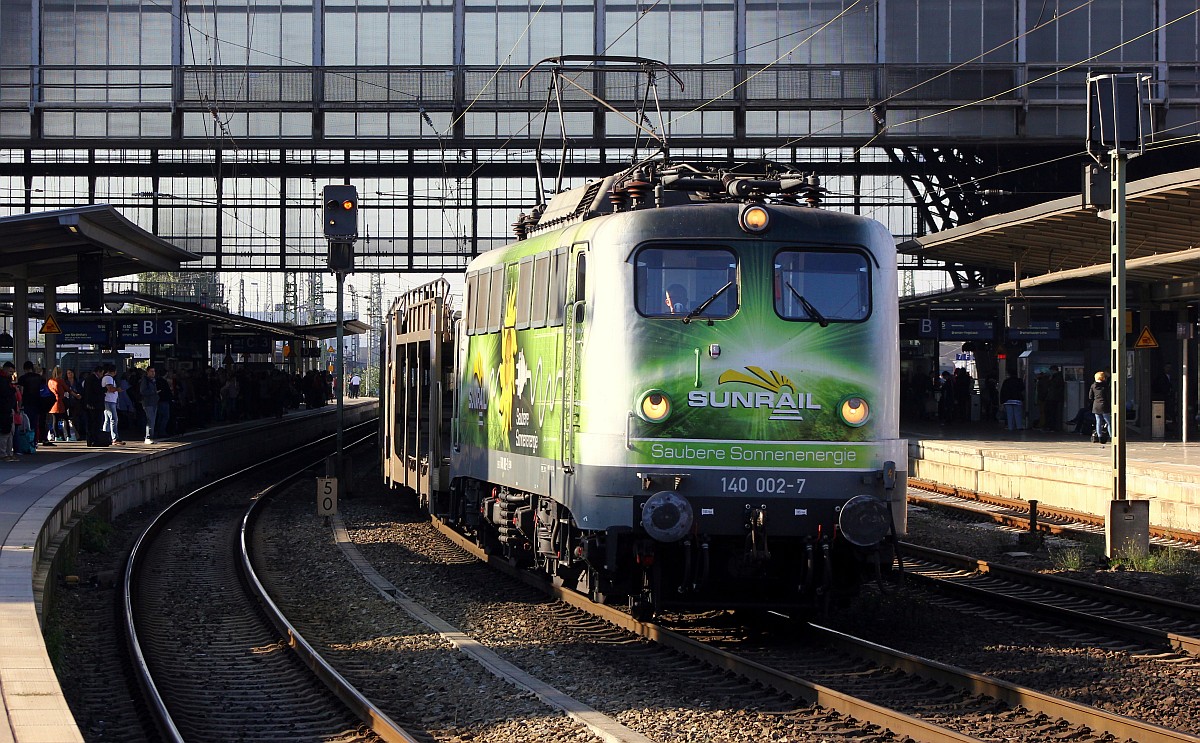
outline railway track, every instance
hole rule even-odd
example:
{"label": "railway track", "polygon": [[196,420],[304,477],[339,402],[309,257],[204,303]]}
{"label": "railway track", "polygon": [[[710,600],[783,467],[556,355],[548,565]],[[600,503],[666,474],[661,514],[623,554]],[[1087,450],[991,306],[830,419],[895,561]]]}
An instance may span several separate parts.
{"label": "railway track", "polygon": [[[558,622],[599,644],[622,648],[628,662],[666,665],[681,679],[734,695],[752,687],[746,681],[766,687],[780,718],[796,728],[864,740],[883,740],[895,734],[919,741],[963,741],[1001,738],[1103,740],[1105,735],[1148,743],[1196,741],[1200,738],[1066,701],[1041,692],[893,651],[815,625],[804,630],[804,645],[755,644],[735,629],[701,616],[673,627],[639,622],[611,607],[597,607],[583,596],[549,589],[565,602],[545,605]],[[171,612],[172,622],[154,622],[178,651],[173,658],[154,662],[172,670],[171,684],[201,680],[206,687],[190,702],[167,685],[184,718],[207,717],[202,724],[222,726],[186,736],[226,740],[236,727],[238,738],[264,740],[295,736],[308,715],[320,720],[298,737],[317,735],[332,741],[379,739],[336,702],[337,713],[312,714],[331,697],[319,683],[290,681],[285,684],[300,702],[294,708],[270,699],[272,691],[252,676],[289,655],[285,645],[304,646],[296,630],[284,624],[232,642],[230,657],[251,655],[251,668],[228,672],[243,682],[222,691],[207,669],[232,661],[218,655],[218,645],[186,644],[190,636],[214,643],[228,632],[228,617],[229,568],[212,565],[191,566],[192,573],[170,573],[158,583],[167,591],[199,580],[195,575],[221,574],[223,582],[205,590],[214,598],[197,608],[203,630],[195,636],[171,627],[183,601],[160,600],[154,611]],[[181,512],[178,517],[195,521],[212,546],[202,546],[191,538],[150,559],[158,565],[197,563],[196,554],[219,554],[216,545],[233,541],[235,531],[217,523],[217,513],[234,508],[211,503],[192,515]],[[654,734],[587,723],[594,709],[577,706],[569,694],[553,703],[554,690],[523,687],[592,731],[597,739],[613,741],[662,740]],[[441,628],[442,636],[460,648],[471,644],[470,631],[449,626]],[[394,603],[405,593],[396,586],[368,577],[375,589]],[[691,664],[693,659],[734,675],[722,681]],[[655,642],[649,648],[633,649],[627,631]],[[519,573],[515,576],[540,590],[549,588],[538,578]],[[474,545],[453,534],[456,544],[478,555]],[[797,709],[787,699],[801,699],[814,706]],[[975,574],[980,566],[964,564],[956,570]],[[284,722],[271,722],[273,708],[281,709]],[[232,702],[240,694],[251,700],[245,707]]]}
{"label": "railway track", "polygon": [[[984,517],[1000,525],[1022,531],[1034,531],[1050,534],[1103,539],[1105,534],[1105,523],[1102,517],[1070,510],[1050,507],[1038,502],[988,495],[955,487],[909,478],[907,493],[908,502],[928,507],[970,512]],[[1152,526],[1150,530],[1150,544],[1152,548],[1177,549],[1200,552],[1200,533]]]}
{"label": "railway track", "polygon": [[978,740],[997,735],[1014,739],[1040,739],[1049,734],[1080,740],[1103,740],[1105,735],[1148,743],[1200,742],[1196,736],[1076,703],[1034,690],[868,643],[815,625],[805,630],[828,649],[815,653],[811,645],[754,645],[701,617],[672,628],[660,624],[641,622],[612,607],[597,605],[583,596],[546,585],[536,577],[512,570],[505,562],[488,557],[471,542],[439,523],[441,532],[464,549],[528,584],[538,586],[571,606],[691,658],[856,720],[858,724],[880,728],[921,741],[953,741]]}
{"label": "railway track", "polygon": [[[312,463],[316,445],[216,481],[178,500],[159,515],[133,547],[125,574],[124,620],[135,669],[162,737],[171,740],[261,740],[316,739],[331,741],[417,740],[373,707],[321,660],[309,644],[278,614],[256,575],[250,551],[255,506],[306,472],[294,472],[296,460]],[[290,461],[293,472],[249,497],[247,479],[262,477],[263,468],[283,466]]]}
{"label": "railway track", "polygon": [[1200,656],[1200,606],[1010,567],[926,547],[906,543],[902,545],[906,577],[917,579],[950,595],[1104,636],[1113,637],[1147,646]]}

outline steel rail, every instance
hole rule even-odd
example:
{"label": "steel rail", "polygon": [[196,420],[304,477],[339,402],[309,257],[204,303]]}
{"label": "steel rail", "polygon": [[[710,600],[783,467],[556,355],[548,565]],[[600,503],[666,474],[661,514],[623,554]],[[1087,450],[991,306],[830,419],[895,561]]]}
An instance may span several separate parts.
{"label": "steel rail", "polygon": [[[293,474],[267,488],[252,502],[245,515],[239,533],[240,563],[243,577],[273,626],[287,638],[287,643],[306,666],[379,736],[390,743],[420,743],[336,670],[321,654],[293,625],[270,597],[253,566],[250,547],[250,537],[265,505],[307,473],[302,471]],[[376,431],[371,431],[360,439],[347,445],[348,450],[377,439]]]}
{"label": "steel rail", "polygon": [[502,558],[487,554],[473,542],[455,531],[438,518],[432,517],[433,524],[445,536],[478,559],[531,586],[547,593],[557,599],[639,636],[715,667],[730,671],[742,677],[819,706],[830,709],[864,722],[884,727],[901,737],[908,736],[926,743],[964,743],[981,740],[924,720],[898,712],[809,681],[692,639],[652,622],[642,622],[615,608],[597,604],[577,592],[554,586],[538,575],[512,567]]}
{"label": "steel rail", "polygon": [[[278,455],[219,478],[178,498],[162,511],[135,541],[127,560],[123,580],[123,590],[121,614],[132,665],[132,670],[142,691],[150,715],[163,738],[172,743],[182,743],[185,739],[175,722],[162,695],[155,682],[137,632],[134,609],[137,579],[143,567],[142,560],[146,548],[192,500],[264,467],[301,456],[307,452],[330,444],[336,436],[332,434],[315,440],[295,450]],[[377,421],[372,419],[352,428],[352,430],[377,426]]]}
{"label": "steel rail", "polygon": [[1014,707],[1023,707],[1029,711],[1063,719],[1072,724],[1111,734],[1118,740],[1134,740],[1140,743],[1200,743],[1200,738],[1185,732],[1162,727],[1053,696],[1025,687],[865,641],[815,624],[809,624],[821,639],[876,663],[920,677],[1000,700]]}
{"label": "steel rail", "polygon": [[[596,604],[579,593],[551,585],[535,574],[515,569],[504,560],[487,554],[471,541],[434,517],[434,525],[455,543],[480,559],[527,584],[548,592],[556,598],[643,637],[720,668],[813,703],[922,741],[951,741],[978,740],[952,730],[867,702],[689,638],[651,622],[641,622],[615,608]],[[969,693],[987,696],[1034,712],[1062,718],[1073,724],[1111,733],[1119,739],[1132,739],[1144,743],[1200,743],[1199,737],[1052,696],[1039,691],[857,639],[814,624],[809,624],[820,638],[877,664],[940,682]]]}
{"label": "steel rail", "polygon": [[[919,489],[943,495],[1006,509],[1013,513],[980,512],[1001,524],[1028,529],[1029,523],[1030,501],[991,495],[953,486],[912,478],[908,478],[908,501],[924,505],[943,506],[945,503],[920,496]],[[1037,529],[1054,534],[1079,534],[1079,528],[1072,528],[1072,524],[1084,524],[1091,527],[1103,529],[1105,525],[1104,517],[1063,508],[1054,507],[1039,503],[1037,507]],[[1150,525],[1150,537],[1200,547],[1200,533],[1191,531]]]}
{"label": "steel rail", "polygon": [[[1158,613],[1200,625],[1200,607],[1182,602],[1087,583],[1058,576],[1043,575],[1017,568],[993,564],[966,556],[905,543],[900,547],[906,557],[914,557],[935,564],[960,569],[1008,583],[1062,593],[1099,603]],[[1123,621],[967,584],[960,580],[923,575],[912,571],[912,564],[908,563],[906,577],[928,581],[940,590],[951,592],[977,602],[999,605],[1059,623],[1065,623],[1091,631],[1097,630],[1126,639],[1156,647],[1164,647],[1194,655],[1200,655],[1200,637],[1187,635]]]}

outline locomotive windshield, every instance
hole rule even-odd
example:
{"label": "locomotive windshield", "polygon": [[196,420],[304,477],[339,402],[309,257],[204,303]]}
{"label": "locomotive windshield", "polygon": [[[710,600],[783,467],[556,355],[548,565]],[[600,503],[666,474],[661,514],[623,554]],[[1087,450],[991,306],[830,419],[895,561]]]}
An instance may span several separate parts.
{"label": "locomotive windshield", "polygon": [[790,320],[819,322],[823,327],[830,322],[862,321],[869,316],[871,308],[870,276],[867,258],[861,253],[844,251],[796,250],[779,252],[775,260],[775,308],[780,317]]}
{"label": "locomotive windshield", "polygon": [[690,317],[719,318],[730,318],[738,309],[737,257],[727,249],[673,247],[669,248],[647,248],[638,252],[636,259],[635,295],[637,312],[648,317],[669,317],[681,319]]}

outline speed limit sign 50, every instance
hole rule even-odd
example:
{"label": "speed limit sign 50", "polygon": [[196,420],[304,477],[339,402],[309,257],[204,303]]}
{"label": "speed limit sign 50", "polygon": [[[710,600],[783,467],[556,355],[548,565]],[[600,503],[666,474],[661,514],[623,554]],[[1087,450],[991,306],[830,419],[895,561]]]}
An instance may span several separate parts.
{"label": "speed limit sign 50", "polygon": [[334,477],[317,477],[317,501],[318,515],[323,516],[331,516],[337,514],[338,480]]}

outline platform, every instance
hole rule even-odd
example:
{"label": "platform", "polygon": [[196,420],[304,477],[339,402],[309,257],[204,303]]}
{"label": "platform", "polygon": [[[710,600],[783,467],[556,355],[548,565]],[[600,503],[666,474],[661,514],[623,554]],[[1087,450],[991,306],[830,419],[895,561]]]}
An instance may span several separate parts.
{"label": "platform", "polygon": [[[0,462],[0,650],[0,692],[6,717],[0,724],[0,743],[64,743],[83,740],[51,666],[41,632],[42,603],[51,600],[57,584],[56,567],[71,555],[77,540],[73,527],[89,512],[111,519],[162,494],[182,491],[336,430],[336,406],[287,414],[283,419],[259,419],[231,425],[205,428],[150,444],[132,443],[99,449],[72,442],[42,448],[13,462]],[[378,402],[373,399],[346,400],[344,422],[349,427],[373,416]]]}
{"label": "platform", "polygon": [[[1045,505],[1104,517],[1112,499],[1112,457],[1110,445],[1091,443],[1089,435],[1028,430],[1010,432],[1000,426],[981,423],[941,426],[934,422],[920,422],[901,426],[901,436],[909,440],[909,477],[990,495],[1038,501]],[[1200,442],[1191,442],[1133,439],[1126,443],[1126,498],[1149,500],[1151,525],[1200,533]]]}

